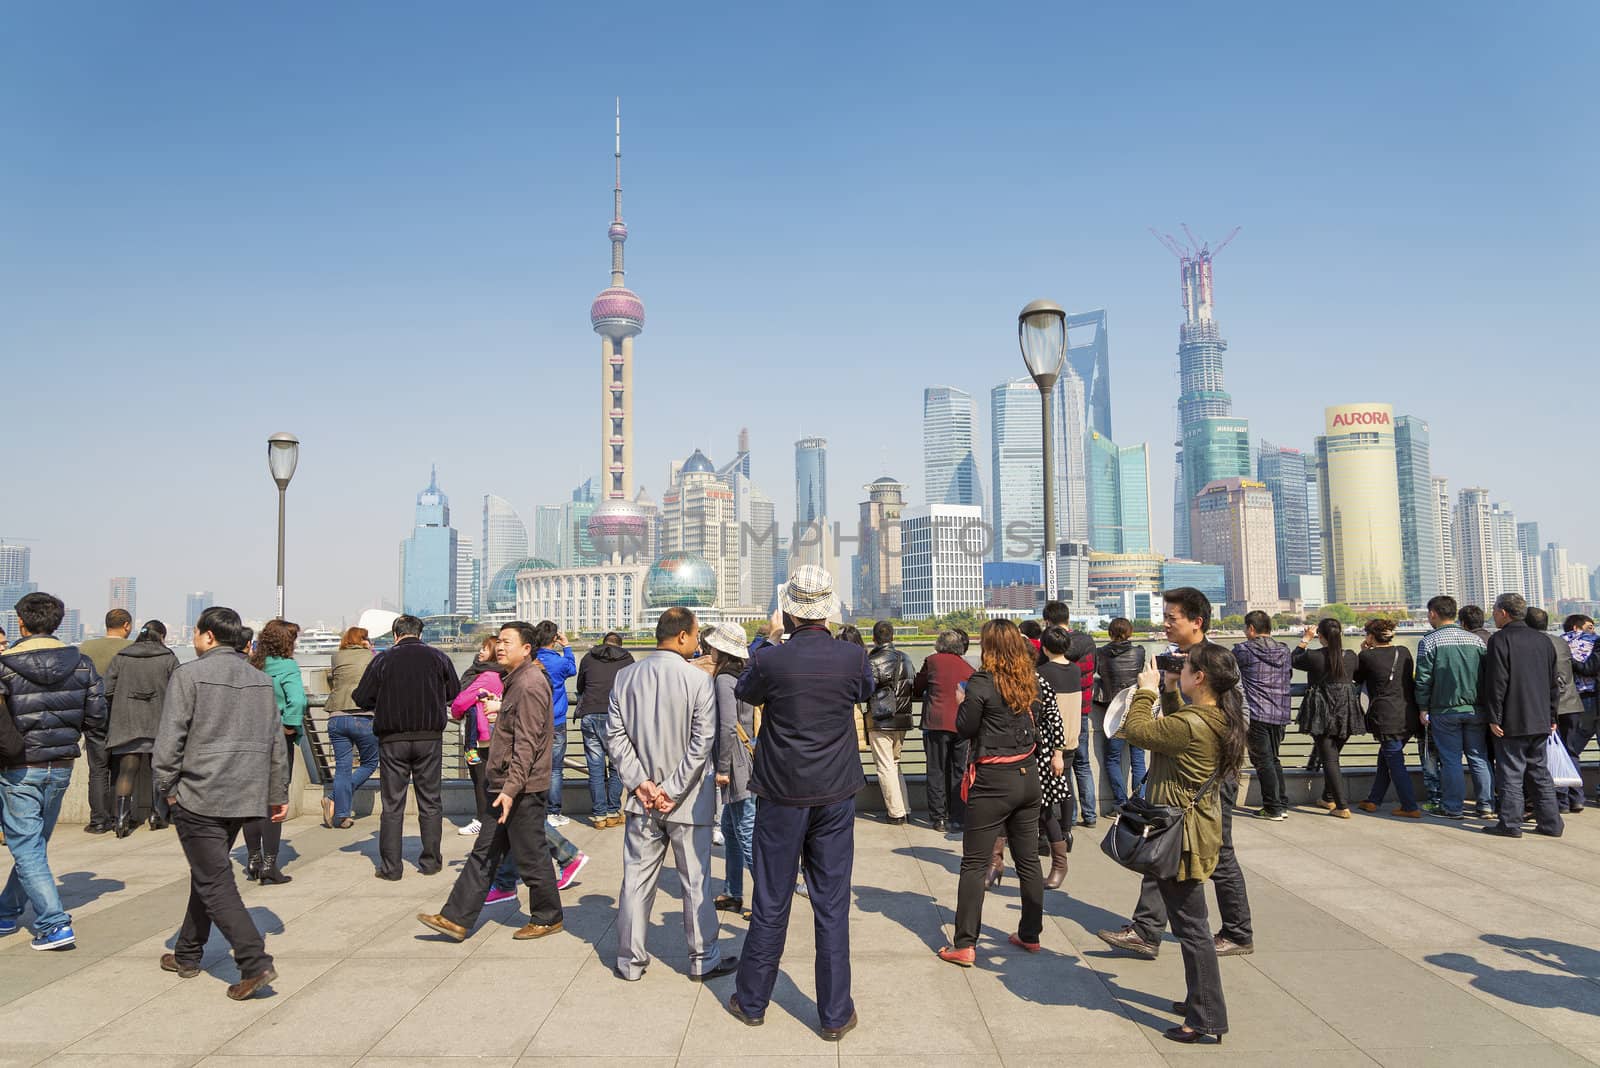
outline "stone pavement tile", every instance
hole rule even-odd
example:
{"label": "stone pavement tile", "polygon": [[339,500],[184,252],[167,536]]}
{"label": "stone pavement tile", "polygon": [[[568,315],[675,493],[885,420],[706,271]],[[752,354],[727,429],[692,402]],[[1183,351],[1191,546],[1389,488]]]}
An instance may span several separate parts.
{"label": "stone pavement tile", "polygon": [[[126,1054],[191,1054],[196,1058],[211,1052],[279,1006],[339,962],[332,957],[275,960],[280,976],[272,983],[272,994],[236,1003],[226,998],[226,986],[238,980],[237,970],[230,961],[189,980],[181,980],[135,1010],[116,1019],[67,1048],[66,1053],[116,1057]],[[145,962],[146,974],[168,978],[153,958]]]}
{"label": "stone pavement tile", "polygon": [[415,918],[419,912],[434,913],[444,903],[442,896],[437,903],[408,908],[359,947],[350,953],[351,959],[367,959],[386,958],[412,960],[421,959],[459,963],[472,954],[472,939],[459,943],[425,926]]}
{"label": "stone pavement tile", "polygon": [[317,1056],[358,1056],[365,1053],[459,964],[418,957],[397,968],[392,960],[343,960],[224,1045],[220,1053],[252,1055],[286,1053]]}
{"label": "stone pavement tile", "polygon": [[[610,1056],[563,1056],[559,1064],[564,1068],[568,1065],[591,1068],[615,1068],[618,1064],[628,1068],[674,1068],[678,1063],[677,1056],[634,1056],[618,1054]],[[551,1062],[547,1056],[526,1056],[516,1062],[517,1068],[550,1068]]]}
{"label": "stone pavement tile", "polygon": [[[30,992],[93,964],[95,959],[75,952],[30,952],[25,956],[0,956],[0,1006]],[[30,935],[15,936],[25,941]]]}
{"label": "stone pavement tile", "polygon": [[640,1056],[677,1056],[700,985],[654,964],[640,982],[626,983],[613,976],[611,963],[588,957],[522,1056],[526,1057],[568,1057],[596,1053],[598,1040],[592,1027],[575,1025],[575,1021],[605,1020],[606,1027],[603,1048]]}
{"label": "stone pavement tile", "polygon": [[1291,891],[1298,892],[1309,889],[1348,890],[1354,893],[1369,892],[1381,884],[1364,875],[1318,855],[1312,849],[1280,846],[1246,849],[1240,845],[1238,855],[1247,877],[1254,872]]}
{"label": "stone pavement tile", "polygon": [[356,1062],[356,1068],[464,1068],[467,1064],[474,1068],[513,1068],[517,1063],[516,1057],[442,1056],[401,1056],[397,1057],[367,1056]]}
{"label": "stone pavement tile", "polygon": [[1167,1062],[1158,1053],[1118,1053],[1112,1052],[1088,1054],[1068,1052],[1058,1054],[1047,1047],[1041,1047],[1033,1051],[1009,1054],[1002,1060],[1006,1068],[1088,1068],[1167,1068]]}
{"label": "stone pavement tile", "polygon": [[1466,1045],[1398,1048],[1375,1048],[1367,1050],[1372,1059],[1385,1068],[1459,1068],[1464,1065],[1471,1065],[1475,1068],[1564,1068],[1590,1064],[1582,1055],[1557,1045],[1504,1047],[1500,1046]]}
{"label": "stone pavement tile", "polygon": [[854,885],[851,931],[852,956],[891,954],[927,956],[948,942],[945,923],[949,915],[933,898],[914,883],[908,883],[906,889],[888,889],[893,883],[866,885],[858,881]]}
{"label": "stone pavement tile", "polygon": [[[819,1026],[811,972],[806,970],[803,989],[781,973],[761,1026],[753,1029],[734,1018],[725,1006],[735,987],[731,976],[708,983],[694,1002],[679,1052],[682,1063],[698,1065],[709,1059],[825,1057],[836,1061],[838,1050],[822,1040],[816,1030]],[[859,1028],[845,1039],[850,1043],[863,1031]]]}
{"label": "stone pavement tile", "polygon": [[[1481,934],[1574,943],[1581,945],[1600,946],[1600,927],[1579,917],[1591,916],[1555,893],[1540,898],[1537,902],[1509,894],[1502,889],[1468,885],[1451,892],[1448,898],[1448,911],[1452,918]],[[1474,940],[1441,939],[1432,942],[1436,945],[1461,945]],[[1561,902],[1560,909],[1551,909],[1550,902]]]}
{"label": "stone pavement tile", "polygon": [[[1404,949],[1400,952],[1458,988],[1464,989],[1557,1042],[1600,1044],[1600,983],[1559,967],[1559,959],[1537,949],[1509,949],[1481,943],[1461,949]],[[1592,950],[1586,956],[1592,961],[1595,955]]]}
{"label": "stone pavement tile", "polygon": [[1479,930],[1459,919],[1453,905],[1447,911],[1436,904],[1425,904],[1386,888],[1374,887],[1364,893],[1346,889],[1307,889],[1298,892],[1304,900],[1383,946],[1459,944],[1473,940]]}
{"label": "stone pavement tile", "polygon": [[1314,1012],[1358,1048],[1377,1048],[1401,1034],[1418,1043],[1459,1041],[1464,1021],[1470,1021],[1474,1039],[1488,1045],[1537,1045],[1546,1042],[1542,1035],[1507,1014],[1493,1010],[1474,997],[1388,949],[1362,951],[1326,951],[1306,953],[1258,952],[1246,960],[1298,1001],[1314,1008]]}
{"label": "stone pavement tile", "polygon": [[45,987],[38,988],[0,1008],[0,1033],[8,1053],[43,1055],[57,1052],[181,982],[176,975],[161,972],[149,962],[130,958],[112,957],[101,959]]}
{"label": "stone pavement tile", "polygon": [[[576,889],[563,895],[563,932],[536,940],[516,941],[510,936],[528,922],[526,888],[519,885],[518,904],[498,904],[484,909],[470,943],[474,957],[498,956],[531,959],[554,957],[576,958],[597,952],[602,942],[609,942],[606,959],[613,960],[615,951],[614,926],[617,912],[614,892],[603,895],[596,892],[576,896]],[[681,954],[683,945],[680,932],[678,946]],[[676,918],[677,903],[672,901],[673,913]],[[657,907],[662,906],[662,896],[658,894]],[[682,925],[675,919],[674,923],[679,933]]]}
{"label": "stone pavement tile", "polygon": [[[840,1047],[856,1055],[903,1055],[908,1051],[930,1048],[930,1025],[937,1020],[937,1053],[948,1055],[991,1057],[1000,1053],[991,1034],[992,1024],[979,1014],[969,971],[946,964],[929,953],[909,958],[877,956],[852,960],[852,993],[861,1025],[843,1040]],[[915,1011],[908,1011],[908,993],[914,991]]]}
{"label": "stone pavement tile", "polygon": [[118,1055],[61,1053],[40,1062],[40,1068],[106,1068],[125,1065],[129,1068],[188,1068],[198,1062],[198,1056],[190,1054],[128,1054]]}
{"label": "stone pavement tile", "polygon": [[[854,1034],[841,1041],[838,1059],[839,1065],[854,1068],[1004,1068],[1005,1062],[997,1055],[956,1055],[931,1052],[925,1055],[904,1053],[896,1054],[858,1054],[849,1052]],[[1165,1068],[1158,1060],[1153,1060],[1148,1065],[1138,1064],[1131,1061],[1126,1064],[1112,1063],[1105,1068]],[[1052,1058],[1050,1064],[1065,1063],[1059,1058]],[[1088,1061],[1083,1061],[1084,1068],[1088,1068]],[[1103,1059],[1096,1064],[1107,1064]]]}
{"label": "stone pavement tile", "polygon": [[1386,886],[1434,889],[1453,889],[1461,885],[1460,875],[1427,860],[1416,857],[1407,850],[1410,841],[1404,831],[1414,829],[1414,825],[1397,823],[1397,833],[1380,842],[1340,843],[1327,846],[1306,846],[1307,851],[1320,859],[1340,866],[1364,879]]}
{"label": "stone pavement tile", "polygon": [[[731,1053],[705,1056],[685,1053],[675,1063],[682,1068],[739,1068],[746,1065],[754,1065],[760,1068],[782,1068],[787,1065],[796,1065],[802,1068],[820,1068],[827,1065],[837,1065],[840,1059],[838,1053],[812,1054],[757,1055],[751,1056]],[[816,1045],[823,1046],[828,1045],[813,1035]],[[850,1041],[848,1036],[843,1042]]]}
{"label": "stone pavement tile", "polygon": [[[520,1056],[582,965],[578,959],[543,960],[536,967],[510,958],[469,959],[454,971],[407,1014],[368,1053],[369,1058],[478,1056],[507,1058],[510,1062]],[[497,1007],[513,1007],[514,1011],[497,1011]]]}
{"label": "stone pavement tile", "polygon": [[328,901],[306,913],[277,925],[265,933],[267,950],[275,956],[283,954],[301,954],[347,956],[362,947],[405,917],[414,917],[414,911],[407,904],[382,895],[353,894]]}
{"label": "stone pavement tile", "polygon": [[1591,1063],[1600,1064],[1600,1045],[1582,1044],[1573,1044],[1566,1047]]}
{"label": "stone pavement tile", "polygon": [[356,1062],[357,1057],[326,1054],[315,1056],[279,1055],[269,1054],[250,1056],[213,1054],[200,1060],[196,1068],[348,1068]]}
{"label": "stone pavement tile", "polygon": [[1027,1057],[1064,1047],[1074,1051],[1149,1052],[1149,1046],[1099,974],[1081,958],[1047,949],[1033,956],[1006,944],[979,940],[977,967],[965,971],[949,970],[967,980],[992,1043],[1008,1064],[1016,1057]]}
{"label": "stone pavement tile", "polygon": [[1364,1053],[1356,1049],[1307,1051],[1281,1050],[1246,1052],[1234,1049],[1234,1035],[1231,1031],[1223,1045],[1186,1046],[1160,1038],[1164,1056],[1163,1063],[1172,1068],[1190,1068],[1205,1062],[1215,1063],[1218,1058],[1230,1068],[1278,1068],[1291,1063],[1297,1068],[1374,1068],[1374,1061]]}

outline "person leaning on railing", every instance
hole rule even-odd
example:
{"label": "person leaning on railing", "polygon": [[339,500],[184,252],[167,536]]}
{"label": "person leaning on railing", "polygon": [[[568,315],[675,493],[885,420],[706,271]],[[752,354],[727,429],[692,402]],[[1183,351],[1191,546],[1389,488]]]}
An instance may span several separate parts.
{"label": "person leaning on railing", "polygon": [[324,704],[328,737],[334,752],[334,776],[330,791],[322,800],[323,826],[347,829],[353,826],[353,795],[378,769],[379,745],[373,730],[373,712],[358,707],[353,696],[374,656],[369,634],[366,628],[350,627],[342,635],[339,649],[333,654],[328,676],[330,692]]}

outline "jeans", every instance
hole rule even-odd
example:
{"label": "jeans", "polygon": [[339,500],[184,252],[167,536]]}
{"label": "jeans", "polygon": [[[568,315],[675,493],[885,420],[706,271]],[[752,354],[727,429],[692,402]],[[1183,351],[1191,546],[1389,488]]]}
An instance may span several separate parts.
{"label": "jeans", "polygon": [[1418,750],[1424,788],[1429,803],[1441,807],[1441,783],[1438,751],[1432,736],[1427,727],[1422,727],[1418,736]]}
{"label": "jeans", "polygon": [[13,767],[0,770],[0,823],[14,864],[0,897],[0,919],[16,921],[30,903],[35,913],[34,933],[40,937],[72,921],[63,907],[48,861],[47,849],[71,775],[71,766],[44,768]]}
{"label": "jeans", "polygon": [[755,796],[751,796],[741,800],[728,802],[724,805],[721,818],[725,855],[725,893],[731,897],[743,899],[744,869],[753,866],[753,838],[756,804]]}
{"label": "jeans", "polygon": [[607,716],[595,714],[581,717],[580,726],[592,803],[592,814],[596,819],[621,812],[622,783],[614,767],[610,765],[608,752],[605,743]]}
{"label": "jeans", "polygon": [[189,812],[178,805],[172,807],[173,822],[190,868],[191,888],[185,916],[174,943],[174,956],[180,965],[199,967],[214,923],[230,944],[242,978],[254,977],[273,967],[273,958],[266,952],[263,937],[239,896],[229,853],[246,820],[234,817],[216,817]]}
{"label": "jeans", "polygon": [[1157,884],[1176,939],[1180,942],[1184,965],[1186,988],[1184,1024],[1194,1031],[1219,1035],[1229,1030],[1220,970],[1209,924],[1203,880],[1160,880]]}
{"label": "jeans", "polygon": [[1101,738],[1101,763],[1103,782],[1109,786],[1114,803],[1119,807],[1128,800],[1130,779],[1125,776],[1123,765],[1124,752],[1130,752],[1131,783],[1134,789],[1140,789],[1145,774],[1146,762],[1145,751],[1128,743],[1125,739],[1105,736],[1103,724],[1108,705],[1094,703],[1092,721],[1096,729],[1095,734]]}
{"label": "jeans", "polygon": [[[335,822],[353,816],[353,794],[376,772],[379,758],[379,745],[373,730],[372,716],[336,715],[328,720],[328,734],[333,746],[335,757],[335,772],[332,790]],[[359,755],[359,767],[352,772],[352,755]]]}
{"label": "jeans", "polygon": [[564,772],[564,761],[567,744],[567,727],[565,723],[555,725],[552,741],[552,763],[550,788],[548,792],[548,815],[560,815],[562,811],[562,783]]}
{"label": "jeans", "polygon": [[442,868],[442,738],[428,740],[396,740],[380,742],[382,812],[379,835],[379,869],[386,878],[398,878],[402,875],[401,852],[407,787],[414,787],[417,805],[421,848],[418,867],[425,874],[435,873]]}
{"label": "jeans", "polygon": [[1071,765],[1077,788],[1074,793],[1078,808],[1078,819],[1086,826],[1093,826],[1098,816],[1098,800],[1092,768],[1092,727],[1090,715],[1083,714],[1078,748],[1072,755]]}
{"label": "jeans", "polygon": [[1401,810],[1416,811],[1417,804],[1405,760],[1406,746],[1409,738],[1403,737],[1382,737],[1373,783],[1367,799],[1369,803],[1376,805],[1383,802],[1392,781]]}
{"label": "jeans", "polygon": [[[1230,780],[1222,783],[1222,838],[1217,865],[1210,878],[1216,894],[1220,918],[1219,935],[1241,945],[1253,945],[1253,921],[1248,898],[1247,886],[1232,841],[1232,820],[1233,806],[1229,798],[1235,796],[1237,783]],[[1148,876],[1142,881],[1140,894],[1131,925],[1149,945],[1158,945],[1169,922],[1168,901],[1161,890],[1162,882]]]}
{"label": "jeans", "polygon": [[962,824],[965,817],[965,802],[960,798],[959,786],[968,760],[968,742],[951,731],[928,730],[923,734],[927,767],[926,792],[930,821],[946,820]]}
{"label": "jeans", "polygon": [[[1589,742],[1596,734],[1596,695],[1592,693],[1580,694],[1583,710],[1580,715],[1560,717],[1567,726],[1562,738],[1581,773],[1581,757]],[[1583,788],[1579,787],[1566,787],[1558,793],[1558,801],[1564,800],[1567,806],[1575,811],[1581,809],[1584,804]]]}
{"label": "jeans", "polygon": [[1434,713],[1428,724],[1439,758],[1442,808],[1447,815],[1462,815],[1464,804],[1464,782],[1461,769],[1464,754],[1473,781],[1476,800],[1480,807],[1490,807],[1493,791],[1493,783],[1486,751],[1487,725],[1474,721],[1474,713]]}
{"label": "jeans", "polygon": [[1284,814],[1288,807],[1284,774],[1279,754],[1287,724],[1270,724],[1252,720],[1249,725],[1247,740],[1249,757],[1259,785],[1262,811],[1270,815]]}

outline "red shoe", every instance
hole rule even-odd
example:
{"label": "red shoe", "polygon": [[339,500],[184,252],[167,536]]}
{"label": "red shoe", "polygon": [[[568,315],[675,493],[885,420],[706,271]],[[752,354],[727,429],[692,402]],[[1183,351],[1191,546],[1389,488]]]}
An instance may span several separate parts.
{"label": "red shoe", "polygon": [[518,901],[518,894],[515,889],[505,890],[491,888],[487,893],[484,902],[485,906],[493,905],[506,901]]}
{"label": "red shoe", "polygon": [[1018,934],[1014,933],[1009,936],[1009,941],[1011,945],[1025,950],[1030,953],[1038,953],[1041,949],[1041,943],[1037,942],[1029,942],[1022,940]]}
{"label": "red shoe", "polygon": [[946,946],[937,951],[939,958],[944,961],[962,967],[972,968],[975,963],[975,949],[970,947],[965,949],[960,949],[950,946]]}
{"label": "red shoe", "polygon": [[557,890],[564,890],[573,883],[581,869],[588,863],[589,857],[585,854],[580,852],[560,870],[557,885]]}

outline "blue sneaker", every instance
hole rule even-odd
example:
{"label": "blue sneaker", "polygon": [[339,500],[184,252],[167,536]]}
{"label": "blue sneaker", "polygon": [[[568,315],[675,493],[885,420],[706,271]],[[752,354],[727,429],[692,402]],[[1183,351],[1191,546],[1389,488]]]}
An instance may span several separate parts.
{"label": "blue sneaker", "polygon": [[31,948],[35,950],[59,950],[71,948],[75,945],[75,936],[70,924],[65,924],[32,940]]}
{"label": "blue sneaker", "polygon": [[6,919],[0,919],[0,937],[7,936],[14,934],[19,930],[19,925],[16,920]]}

